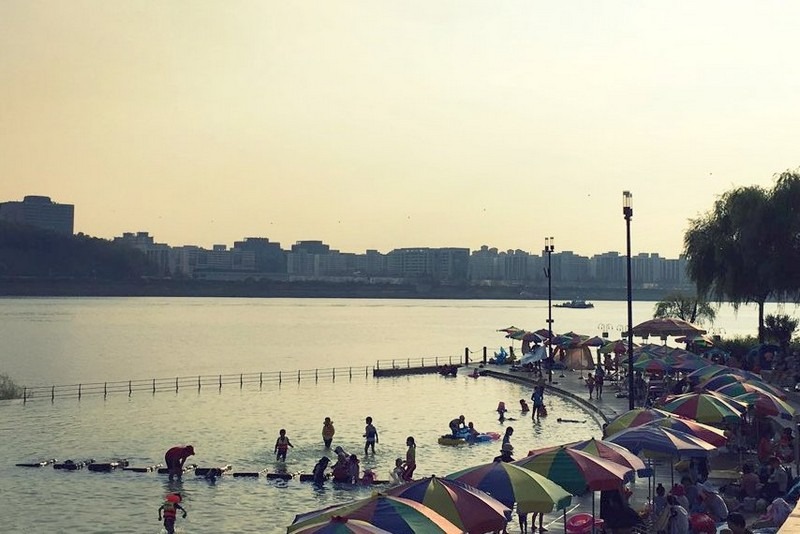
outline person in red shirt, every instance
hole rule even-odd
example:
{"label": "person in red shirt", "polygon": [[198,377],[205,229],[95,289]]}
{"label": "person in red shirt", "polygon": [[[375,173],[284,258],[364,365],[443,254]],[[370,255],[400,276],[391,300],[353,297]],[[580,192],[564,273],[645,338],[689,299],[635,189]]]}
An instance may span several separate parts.
{"label": "person in red shirt", "polygon": [[180,480],[183,472],[183,467],[186,460],[189,456],[194,455],[194,450],[192,445],[180,446],[173,447],[168,450],[165,455],[165,461],[169,476],[169,481],[172,481],[175,476]]}

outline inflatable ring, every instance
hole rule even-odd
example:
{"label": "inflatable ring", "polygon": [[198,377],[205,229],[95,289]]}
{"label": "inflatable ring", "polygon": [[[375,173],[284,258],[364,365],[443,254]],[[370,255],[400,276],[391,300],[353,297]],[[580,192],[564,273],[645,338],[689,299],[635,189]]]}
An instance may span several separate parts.
{"label": "inflatable ring", "polygon": [[588,513],[578,513],[569,518],[566,523],[566,530],[567,534],[585,534],[591,532],[594,521],[594,519],[592,515]]}

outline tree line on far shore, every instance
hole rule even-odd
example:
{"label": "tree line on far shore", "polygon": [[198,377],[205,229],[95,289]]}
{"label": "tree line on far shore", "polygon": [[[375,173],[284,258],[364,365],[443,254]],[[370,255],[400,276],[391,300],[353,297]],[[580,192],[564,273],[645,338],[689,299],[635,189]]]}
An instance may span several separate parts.
{"label": "tree line on far shore", "polygon": [[0,277],[22,277],[79,278],[111,280],[130,280],[137,279],[155,272],[154,266],[149,263],[144,253],[129,246],[81,234],[69,235],[43,230],[30,226],[13,224],[0,221]]}

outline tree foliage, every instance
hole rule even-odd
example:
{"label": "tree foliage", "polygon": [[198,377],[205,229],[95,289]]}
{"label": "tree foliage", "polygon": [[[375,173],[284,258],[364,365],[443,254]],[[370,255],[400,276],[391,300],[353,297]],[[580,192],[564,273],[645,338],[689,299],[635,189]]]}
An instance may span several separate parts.
{"label": "tree foliage", "polygon": [[769,298],[781,299],[792,298],[796,300],[800,294],[800,275],[795,267],[800,256],[800,209],[800,174],[787,172],[779,176],[773,189],[769,191],[757,186],[739,187],[723,194],[708,213],[690,221],[690,227],[684,237],[684,249],[687,259],[688,276],[695,282],[699,297],[730,302],[736,310],[742,304],[757,303],[759,315],[758,324],[760,341],[764,339],[764,304]]}
{"label": "tree foliage", "polygon": [[798,319],[792,317],[786,314],[770,314],[765,317],[764,328],[764,337],[768,340],[773,341],[779,345],[783,354],[787,354],[789,344],[798,327]]}
{"label": "tree foliage", "polygon": [[8,375],[0,374],[0,400],[13,399],[22,398],[22,387],[18,386]]}
{"label": "tree foliage", "polygon": [[695,324],[702,324],[706,321],[712,324],[716,317],[716,310],[714,306],[704,299],[697,296],[692,296],[677,292],[668,295],[656,304],[653,317],[658,318],[676,317]]}
{"label": "tree foliage", "polygon": [[0,276],[21,277],[66,277],[89,278],[108,280],[128,280],[137,278],[155,272],[142,252],[125,245],[80,234],[75,236],[65,235],[28,226],[0,223]]}

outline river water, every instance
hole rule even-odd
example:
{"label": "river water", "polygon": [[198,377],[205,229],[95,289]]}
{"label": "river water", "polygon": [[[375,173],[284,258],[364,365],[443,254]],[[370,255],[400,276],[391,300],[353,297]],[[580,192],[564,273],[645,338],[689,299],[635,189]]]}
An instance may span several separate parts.
{"label": "river water", "polygon": [[[498,452],[497,443],[456,448],[437,445],[436,438],[447,431],[447,421],[462,413],[480,430],[502,432],[507,424],[516,427],[513,440],[518,457],[531,448],[599,436],[598,424],[580,408],[555,397],[548,398],[551,417],[537,423],[517,413],[518,399],[531,396],[526,387],[489,378],[422,376],[376,379],[358,372],[351,378],[324,379],[215,390],[122,394],[45,401],[0,403],[0,515],[5,518],[2,532],[158,532],[157,509],[166,490],[182,490],[190,518],[178,521],[181,532],[283,532],[296,514],[369,495],[370,489],[315,488],[295,480],[284,482],[223,477],[215,485],[188,475],[180,485],[170,485],[159,474],[68,472],[14,467],[14,463],[40,459],[125,458],[139,466],[163,461],[163,451],[176,444],[192,443],[198,454],[191,460],[203,466],[231,464],[235,471],[277,470],[272,451],[279,428],[286,428],[295,448],[290,450],[286,470],[309,472],[324,451],[320,436],[323,417],[330,416],[338,429],[333,443],[362,454],[364,417],[373,416],[381,438],[376,453],[361,462],[386,479],[396,457],[404,455],[406,436],[414,435],[418,444],[418,476],[444,475],[464,467],[490,461]],[[371,366],[379,359],[462,356],[466,347],[478,356],[486,345],[491,352],[508,343],[496,329],[512,325],[533,330],[546,326],[547,302],[532,301],[473,301],[286,299],[165,299],[155,298],[71,299],[0,299],[1,372],[28,386],[208,374]],[[553,309],[554,330],[598,334],[604,329],[617,338],[627,320],[625,302],[597,302],[594,310]],[[755,327],[755,309],[743,308],[738,315],[724,308],[715,326],[725,336],[753,334]],[[634,324],[650,317],[654,303],[634,303]],[[494,409],[502,399],[518,421],[498,422]],[[587,421],[583,424],[557,424],[556,417]]]}

